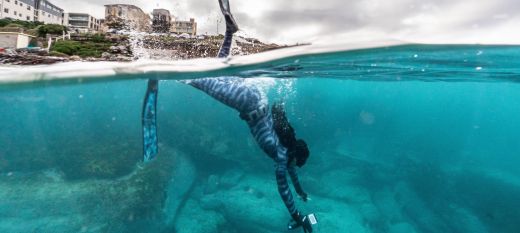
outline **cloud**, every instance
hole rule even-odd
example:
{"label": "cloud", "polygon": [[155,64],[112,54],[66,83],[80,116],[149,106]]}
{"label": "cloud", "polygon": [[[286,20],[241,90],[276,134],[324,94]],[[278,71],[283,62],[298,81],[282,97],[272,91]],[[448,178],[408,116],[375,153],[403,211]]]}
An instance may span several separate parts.
{"label": "cloud", "polygon": [[[432,0],[428,1],[418,0],[395,0],[391,1],[383,0],[323,0],[315,1],[285,0],[241,1],[231,0],[231,6],[237,20],[244,34],[255,37],[266,41],[282,43],[306,42],[323,37],[330,37],[336,35],[345,35],[360,31],[375,32],[379,35],[385,35],[406,40],[428,40],[434,38],[450,41],[450,37],[464,38],[470,41],[488,41],[508,43],[520,43],[518,27],[520,20],[516,15],[520,8],[516,0]],[[137,5],[148,13],[157,7],[169,9],[176,17],[183,19],[194,18],[198,21],[199,33],[215,33],[218,28],[222,33],[224,26],[223,22],[218,23],[221,18],[217,0],[189,0],[167,1],[131,0],[91,0],[87,1],[65,0],[53,0],[53,2],[69,11],[88,12],[97,17],[104,17],[104,4],[111,4],[116,3]]]}

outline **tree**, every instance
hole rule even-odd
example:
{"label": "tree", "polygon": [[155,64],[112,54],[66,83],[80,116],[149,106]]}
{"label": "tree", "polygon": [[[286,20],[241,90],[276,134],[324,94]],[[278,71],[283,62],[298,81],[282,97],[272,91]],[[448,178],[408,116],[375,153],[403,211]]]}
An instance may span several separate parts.
{"label": "tree", "polygon": [[66,34],[67,30],[67,27],[57,24],[45,24],[47,25],[42,25],[38,27],[38,33],[40,37],[44,37],[48,34],[55,35],[62,35],[64,31]]}

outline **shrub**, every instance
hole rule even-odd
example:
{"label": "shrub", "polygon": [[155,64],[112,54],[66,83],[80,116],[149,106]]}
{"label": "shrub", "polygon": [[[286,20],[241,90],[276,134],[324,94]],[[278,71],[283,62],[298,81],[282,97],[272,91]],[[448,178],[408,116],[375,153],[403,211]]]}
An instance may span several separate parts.
{"label": "shrub", "polygon": [[51,51],[55,51],[69,55],[77,55],[78,51],[79,51],[81,46],[80,42],[74,41],[59,41],[53,44]]}
{"label": "shrub", "polygon": [[43,25],[43,22],[34,22],[28,21],[16,20],[8,18],[4,19],[0,19],[0,27],[5,27],[9,25],[10,24],[16,24],[21,26],[26,29],[31,29],[35,28],[40,25]]}
{"label": "shrub", "polygon": [[56,24],[45,24],[47,25],[42,25],[38,27],[38,33],[40,37],[44,37],[48,34],[60,35],[64,33],[62,32],[67,32],[67,28],[65,26]]}
{"label": "shrub", "polygon": [[0,27],[4,27],[11,23],[11,20],[7,19],[0,19]]}
{"label": "shrub", "polygon": [[7,28],[25,28],[21,25],[16,23],[11,23],[5,26]]}
{"label": "shrub", "polygon": [[94,34],[92,37],[92,42],[101,43],[107,42],[106,38],[105,38],[104,34]]}
{"label": "shrub", "polygon": [[55,43],[51,49],[51,51],[55,51],[61,53],[69,55],[77,55],[81,57],[95,57],[100,58],[103,52],[108,50],[112,43],[98,43],[91,41],[86,42],[72,41],[59,41]]}

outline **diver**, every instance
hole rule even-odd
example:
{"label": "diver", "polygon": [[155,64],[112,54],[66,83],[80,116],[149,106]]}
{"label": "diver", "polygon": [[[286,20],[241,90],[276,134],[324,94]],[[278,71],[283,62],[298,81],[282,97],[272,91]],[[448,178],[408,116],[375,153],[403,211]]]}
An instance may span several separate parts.
{"label": "diver", "polygon": [[[287,175],[289,175],[296,192],[305,202],[309,198],[299,183],[296,168],[304,166],[310,154],[306,142],[300,139],[296,139],[295,131],[288,121],[282,104],[277,103],[273,105],[271,112],[259,89],[253,85],[247,83],[245,79],[238,77],[219,77],[217,78],[206,78],[181,81],[202,91],[228,106],[237,110],[241,119],[247,123],[253,136],[261,148],[276,164],[275,174],[280,195],[292,218],[288,225],[290,230],[302,227],[304,232],[312,232],[312,225],[316,223],[314,215],[302,215],[297,209],[294,202],[292,193],[288,184]],[[155,108],[157,97],[157,81],[149,81],[147,93],[143,107],[143,122],[144,156],[145,161],[153,159],[158,152],[157,147],[156,113]],[[233,34],[238,31],[238,27],[231,13],[228,0],[219,0],[219,4],[226,21],[226,31],[224,40],[218,54],[219,59],[229,56],[232,42]]]}

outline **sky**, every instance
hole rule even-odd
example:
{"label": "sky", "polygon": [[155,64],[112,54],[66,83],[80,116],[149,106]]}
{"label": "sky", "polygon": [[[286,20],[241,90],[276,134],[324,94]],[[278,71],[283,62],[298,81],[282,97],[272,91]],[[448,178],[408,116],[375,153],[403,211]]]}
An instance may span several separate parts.
{"label": "sky", "polygon": [[[257,38],[265,42],[288,44],[333,40],[338,41],[395,39],[410,42],[439,43],[469,43],[520,44],[520,0],[297,0],[230,0],[232,11],[241,30],[241,35]],[[224,28],[221,18],[217,0],[179,0],[175,1],[139,0],[50,0],[68,12],[85,12],[100,18],[104,17],[104,4],[132,4],[142,8],[146,12],[150,12],[155,8],[164,8],[170,10],[177,19],[185,20],[194,17],[198,23],[198,34],[223,32]]]}

